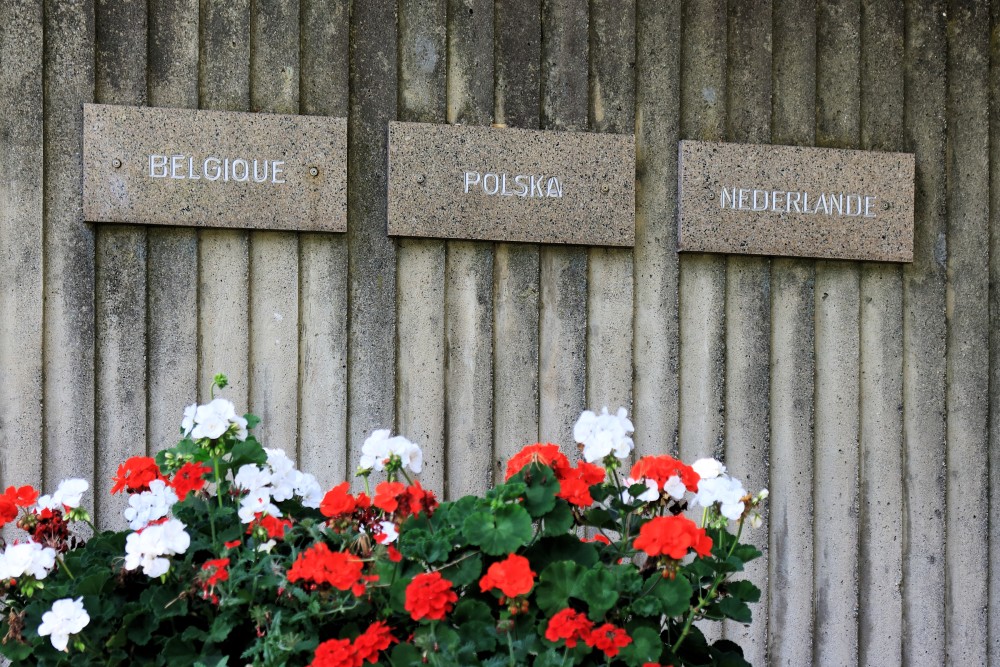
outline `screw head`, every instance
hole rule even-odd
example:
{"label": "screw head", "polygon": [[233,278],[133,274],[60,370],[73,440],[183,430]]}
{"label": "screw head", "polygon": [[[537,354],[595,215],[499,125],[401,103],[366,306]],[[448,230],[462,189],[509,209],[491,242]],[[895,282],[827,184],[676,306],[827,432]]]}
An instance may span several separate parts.
{"label": "screw head", "polygon": [[882,206],[883,210],[888,210],[891,206],[889,202],[883,202]]}
{"label": "screw head", "polygon": [[113,161],[113,166],[116,170],[122,166],[122,162],[120,159],[116,158]]}
{"label": "screw head", "polygon": [[423,184],[425,180],[425,176],[422,174],[416,176],[416,182]]}
{"label": "screw head", "polygon": [[311,167],[309,171],[311,176],[315,176],[314,177],[318,175],[319,171],[317,167]]}
{"label": "screw head", "polygon": [[606,184],[604,185],[602,185],[602,192],[605,194],[609,193],[610,189],[610,187]]}

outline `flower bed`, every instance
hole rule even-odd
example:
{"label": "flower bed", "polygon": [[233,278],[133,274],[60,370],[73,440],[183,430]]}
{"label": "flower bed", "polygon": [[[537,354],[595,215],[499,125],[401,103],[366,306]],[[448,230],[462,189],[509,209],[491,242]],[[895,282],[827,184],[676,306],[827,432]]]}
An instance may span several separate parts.
{"label": "flower bed", "polygon": [[[755,510],[767,492],[751,495],[714,459],[687,465],[667,455],[642,457],[629,468],[632,425],[624,414],[584,412],[573,431],[583,456],[575,465],[555,444],[527,445],[508,462],[505,481],[480,496],[441,502],[410,475],[421,472],[422,454],[417,444],[378,430],[364,444],[358,473],[365,491],[354,492],[347,481],[324,493],[313,476],[299,471],[283,451],[263,448],[250,432],[258,419],[239,415],[227,400],[186,408],[180,443],[152,458],[134,457],[119,467],[113,493],[128,493],[127,532],[96,531],[86,543],[72,534],[70,524],[91,521],[81,505],[87,482],[66,479],[53,494],[42,496],[32,487],[9,487],[0,498],[0,523],[16,523],[24,538],[5,546],[0,561],[4,609],[2,653],[17,664],[62,665],[364,665],[632,665],[746,665],[738,645],[722,640],[710,645],[694,623],[699,619],[749,621],[760,592],[750,582],[732,579],[759,551],[738,541],[744,525],[759,519]],[[687,509],[698,509],[700,524],[687,517]]]}

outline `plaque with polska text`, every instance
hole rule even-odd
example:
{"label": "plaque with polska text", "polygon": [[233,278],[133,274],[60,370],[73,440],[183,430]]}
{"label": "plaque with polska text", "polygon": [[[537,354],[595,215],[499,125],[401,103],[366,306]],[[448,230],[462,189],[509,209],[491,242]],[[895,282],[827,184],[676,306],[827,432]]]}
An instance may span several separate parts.
{"label": "plaque with polska text", "polygon": [[679,184],[678,251],[684,251],[900,262],[913,260],[914,162],[913,154],[771,145],[681,141],[679,148]]}
{"label": "plaque with polska text", "polygon": [[180,226],[346,232],[347,119],[325,117],[84,104],[84,217],[86,221]]}
{"label": "plaque with polska text", "polygon": [[629,247],[634,245],[635,157],[634,136],[624,135],[391,122],[388,131],[388,233],[394,236]]}

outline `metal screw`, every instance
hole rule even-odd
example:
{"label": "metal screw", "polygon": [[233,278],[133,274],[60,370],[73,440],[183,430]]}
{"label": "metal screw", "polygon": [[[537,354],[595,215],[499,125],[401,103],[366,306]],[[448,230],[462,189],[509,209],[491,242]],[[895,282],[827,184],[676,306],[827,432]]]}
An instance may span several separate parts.
{"label": "metal screw", "polygon": [[116,170],[122,166],[122,163],[120,159],[115,158],[113,161],[113,166]]}
{"label": "metal screw", "polygon": [[421,174],[416,176],[416,182],[422,184],[425,180],[425,175]]}
{"label": "metal screw", "polygon": [[610,187],[606,184],[602,186],[602,192],[605,194],[609,193]]}
{"label": "metal screw", "polygon": [[891,206],[889,202],[884,202],[882,206],[883,210],[887,210],[890,209]]}
{"label": "metal screw", "polygon": [[315,177],[316,176],[317,176],[319,172],[318,168],[314,167],[310,167],[310,175]]}

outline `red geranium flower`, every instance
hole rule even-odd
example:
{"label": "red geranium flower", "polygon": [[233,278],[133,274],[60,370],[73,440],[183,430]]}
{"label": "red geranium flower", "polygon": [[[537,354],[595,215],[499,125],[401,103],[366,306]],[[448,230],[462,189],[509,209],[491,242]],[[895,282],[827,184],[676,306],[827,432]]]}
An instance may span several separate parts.
{"label": "red geranium flower", "polygon": [[8,486],[3,495],[18,507],[28,507],[34,504],[39,496],[39,492],[29,485],[18,487]]}
{"label": "red geranium flower", "polygon": [[693,468],[668,455],[660,456],[648,456],[640,458],[633,466],[630,472],[630,478],[637,480],[644,478],[656,481],[658,486],[661,491],[671,476],[678,476],[689,492],[697,492],[700,476]]}
{"label": "red geranium flower", "polygon": [[378,508],[386,512],[391,513],[396,511],[399,505],[399,497],[406,491],[406,485],[399,482],[381,482],[376,486],[373,504]]}
{"label": "red geranium flower", "polygon": [[373,504],[378,508],[388,513],[395,513],[401,518],[422,513],[432,514],[438,504],[433,492],[422,487],[418,481],[409,486],[398,482],[383,482],[376,486],[376,492]]}
{"label": "red geranium flower", "polygon": [[345,482],[334,487],[325,494],[320,506],[320,511],[325,517],[332,518],[349,515],[354,512],[357,506],[356,500],[349,492],[349,482]]}
{"label": "red geranium flower", "polygon": [[562,610],[553,616],[548,622],[544,637],[551,642],[557,642],[564,639],[567,648],[574,648],[579,640],[588,636],[593,627],[593,623],[585,615],[570,608]]}
{"label": "red geranium flower", "polygon": [[229,580],[228,567],[230,563],[230,558],[222,558],[206,561],[202,566],[202,570],[208,574],[204,582],[209,586],[214,586],[221,582]]}
{"label": "red geranium flower", "polygon": [[274,517],[270,515],[258,513],[249,525],[245,534],[252,535],[256,528],[261,527],[270,539],[283,539],[287,530],[293,525],[291,520]]}
{"label": "red geranium flower", "polygon": [[201,490],[205,484],[204,475],[212,471],[210,467],[200,463],[190,462],[184,464],[175,474],[173,479],[171,485],[180,500],[184,500],[191,491],[196,492]]}
{"label": "red geranium flower", "polygon": [[357,660],[351,641],[347,639],[333,639],[322,642],[318,645],[315,652],[314,658],[308,667],[361,667],[361,661]]}
{"label": "red geranium flower", "polygon": [[592,505],[594,500],[590,493],[590,486],[583,480],[579,478],[572,478],[560,481],[560,489],[556,496],[563,499],[571,504],[582,507],[588,507]]}
{"label": "red geranium flower", "polygon": [[331,551],[325,543],[318,543],[298,556],[288,572],[288,581],[293,582],[303,580],[317,584],[328,584],[340,590],[351,590],[356,597],[362,595],[365,590],[365,583],[378,580],[376,575],[362,576],[364,562],[350,553]]}
{"label": "red geranium flower", "polygon": [[354,642],[354,651],[360,665],[361,661],[372,663],[377,662],[379,653],[387,649],[396,639],[392,636],[390,627],[383,621],[377,621],[368,627]]}
{"label": "red geranium flower", "polygon": [[505,480],[509,479],[523,468],[532,463],[536,463],[553,468],[557,478],[562,479],[569,474],[571,467],[567,458],[560,450],[558,445],[547,443],[536,443],[523,448],[508,461]]}
{"label": "red geranium flower", "polygon": [[634,547],[645,552],[650,558],[664,555],[677,560],[682,559],[691,548],[700,556],[707,556],[711,552],[712,540],[707,534],[705,530],[683,515],[655,517],[640,528],[639,535],[635,540]]}
{"label": "red geranium flower", "polygon": [[393,642],[397,641],[391,634],[389,627],[381,620],[372,625],[353,642],[347,639],[334,639],[323,642],[316,649],[313,660],[308,667],[361,667],[364,661],[371,663],[377,662],[379,652],[387,649]]}
{"label": "red geranium flower", "polygon": [[480,587],[483,592],[493,589],[499,589],[505,597],[510,598],[526,594],[532,590],[535,573],[530,568],[530,563],[527,558],[511,553],[505,560],[493,563],[487,570],[487,574],[480,579]]}
{"label": "red geranium flower", "polygon": [[16,505],[10,498],[5,495],[0,496],[0,528],[18,517],[18,510]]}
{"label": "red geranium flower", "polygon": [[408,585],[405,592],[405,608],[416,622],[425,618],[432,620],[441,620],[450,612],[458,598],[452,587],[451,582],[443,578],[439,572],[419,573]]}
{"label": "red geranium flower", "polygon": [[127,488],[131,492],[149,491],[149,483],[156,479],[163,479],[154,458],[137,456],[130,458],[118,468],[117,474],[114,478],[115,484],[111,490],[113,495]]}
{"label": "red geranium flower", "polygon": [[609,658],[615,657],[618,653],[620,649],[630,644],[632,640],[627,634],[625,630],[617,627],[610,623],[606,623],[590,631],[583,639],[588,646],[601,650]]}

